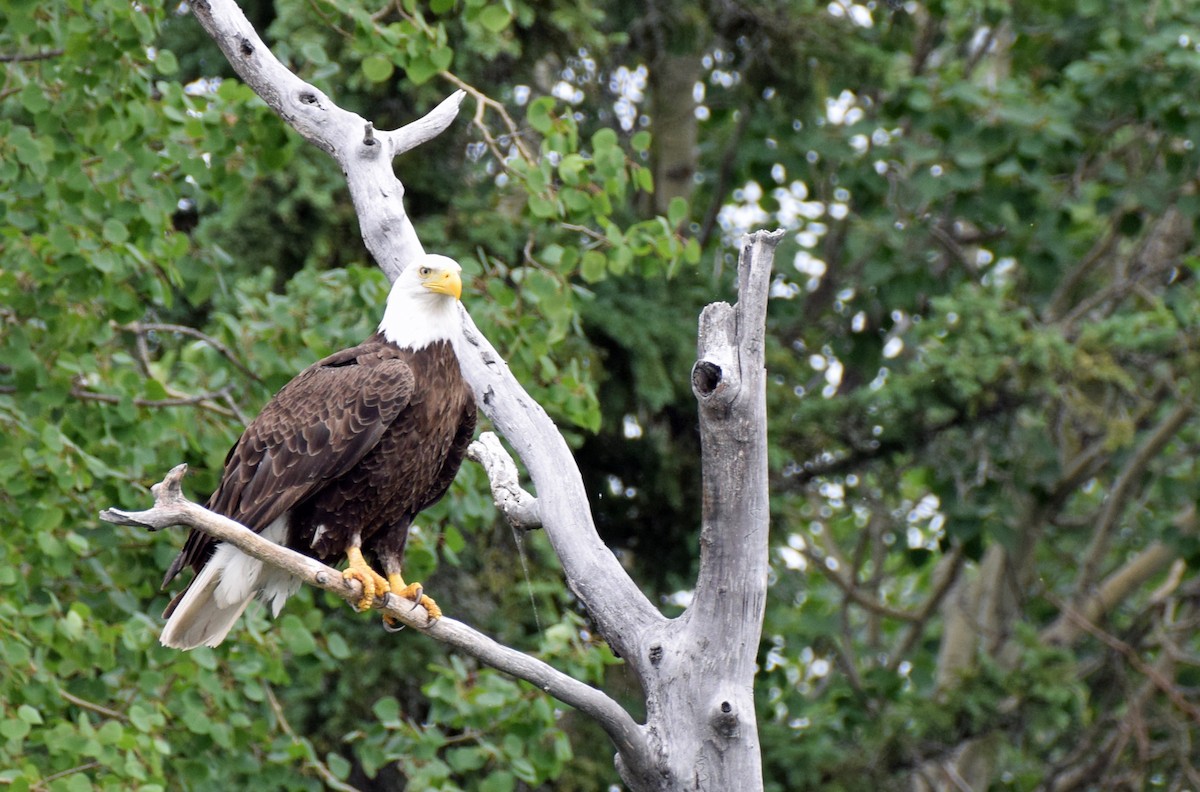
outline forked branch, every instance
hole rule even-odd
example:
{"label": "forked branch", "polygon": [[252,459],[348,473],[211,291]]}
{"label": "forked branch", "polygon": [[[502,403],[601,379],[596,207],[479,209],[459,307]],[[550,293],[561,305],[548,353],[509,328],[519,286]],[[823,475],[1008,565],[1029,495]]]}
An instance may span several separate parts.
{"label": "forked branch", "polygon": [[467,453],[468,458],[478,463],[485,469],[490,482],[494,503],[513,528],[530,530],[542,527],[536,498],[520,486],[518,470],[514,461],[501,444],[498,437],[493,432],[483,432],[478,439],[470,444]]}

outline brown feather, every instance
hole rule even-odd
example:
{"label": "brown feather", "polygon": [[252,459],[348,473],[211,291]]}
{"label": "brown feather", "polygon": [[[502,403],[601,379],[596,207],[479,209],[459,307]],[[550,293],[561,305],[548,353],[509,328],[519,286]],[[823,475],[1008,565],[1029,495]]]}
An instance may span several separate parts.
{"label": "brown feather", "polygon": [[[220,485],[206,506],[259,532],[278,517],[289,512],[287,546],[328,563],[340,560],[357,533],[365,550],[398,565],[413,517],[442,498],[457,472],[475,427],[476,408],[450,344],[444,340],[415,351],[398,347],[377,334],[359,346],[338,352],[310,366],[280,390],[248,427],[228,455]],[[194,530],[164,577],[164,587],[187,565],[199,571],[212,555],[213,543],[205,534]]]}

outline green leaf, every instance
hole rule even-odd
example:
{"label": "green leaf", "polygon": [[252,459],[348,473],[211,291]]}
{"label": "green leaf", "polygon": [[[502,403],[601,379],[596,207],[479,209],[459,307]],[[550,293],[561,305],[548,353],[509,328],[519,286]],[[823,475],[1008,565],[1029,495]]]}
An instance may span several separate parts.
{"label": "green leaf", "polygon": [[587,162],[581,155],[573,153],[565,156],[560,162],[558,168],[559,175],[565,184],[571,185],[575,185],[579,183],[581,176],[586,167]]}
{"label": "green leaf", "polygon": [[289,649],[294,655],[301,656],[311,654],[317,649],[315,638],[299,617],[293,614],[288,614],[280,621],[280,632]]}
{"label": "green leaf", "polygon": [[668,212],[668,219],[669,225],[673,228],[678,228],[686,218],[688,213],[688,204],[686,199],[680,196],[674,196],[669,203]]}
{"label": "green leaf", "polygon": [[36,532],[46,532],[56,530],[62,523],[66,513],[57,506],[37,507],[33,517],[27,520],[29,530]]}
{"label": "green leaf", "polygon": [[614,149],[618,149],[618,137],[616,131],[607,127],[603,127],[595,132],[591,139],[592,146],[594,154],[598,157]]}
{"label": "green leaf", "polygon": [[526,113],[526,118],[528,122],[535,130],[544,135],[548,135],[554,129],[554,120],[552,113],[556,101],[551,97],[541,97],[530,103]]}
{"label": "green leaf", "polygon": [[372,709],[375,716],[383,725],[389,728],[393,728],[401,723],[401,711],[399,703],[394,697],[389,696],[385,696],[376,701]]}
{"label": "green leaf", "polygon": [[154,724],[152,717],[152,713],[141,706],[135,704],[129,708],[128,714],[130,721],[139,731],[148,732],[153,728]]}
{"label": "green leaf", "polygon": [[155,67],[160,74],[167,76],[175,74],[178,71],[179,65],[175,55],[172,51],[165,49],[158,49],[155,61]]}
{"label": "green leaf", "polygon": [[492,3],[483,9],[478,18],[480,23],[488,30],[493,33],[500,33],[508,27],[512,18],[510,11],[503,4],[497,3]]}
{"label": "green leaf", "polygon": [[607,259],[604,254],[596,250],[588,250],[583,254],[580,273],[584,280],[589,283],[593,283],[604,279],[606,275],[607,263]]}
{"label": "green leaf", "polygon": [[24,738],[30,733],[31,727],[29,723],[23,720],[15,718],[0,721],[0,735],[10,740],[18,740]]}
{"label": "green leaf", "polygon": [[310,40],[300,44],[299,51],[308,62],[315,66],[323,66],[329,62],[328,55],[323,45],[319,42]]}
{"label": "green leaf", "polygon": [[546,247],[541,253],[539,257],[540,261],[551,267],[557,267],[563,260],[565,250],[561,245],[553,244]]}
{"label": "green leaf", "polygon": [[429,55],[431,62],[438,71],[444,71],[449,69],[453,62],[455,51],[449,47],[440,47],[431,51]]}
{"label": "green leaf", "polygon": [[528,205],[531,213],[535,217],[542,219],[550,219],[558,216],[558,210],[556,202],[549,200],[538,195],[531,195],[528,199]]}
{"label": "green leaf", "polygon": [[515,788],[516,780],[513,774],[507,771],[497,770],[491,773],[480,783],[479,788],[480,792],[512,792]]}
{"label": "green leaf", "polygon": [[20,94],[22,106],[31,114],[36,114],[41,113],[49,109],[51,105],[41,87],[36,83],[30,82],[21,90]]}
{"label": "green leaf", "polygon": [[348,778],[352,769],[352,764],[339,754],[328,752],[325,756],[326,765],[336,778],[343,780]]}
{"label": "green leaf", "polygon": [[105,240],[115,245],[124,243],[128,240],[129,234],[124,224],[115,218],[108,218],[103,225],[103,235]]}
{"label": "green leaf", "polygon": [[446,758],[448,764],[456,773],[464,773],[477,770],[484,766],[488,759],[487,755],[482,749],[475,747],[469,748],[455,748],[447,751]]}
{"label": "green leaf", "polygon": [[337,632],[331,632],[326,635],[327,649],[332,657],[339,660],[346,660],[352,656],[351,648],[343,636]]}
{"label": "green leaf", "polygon": [[377,54],[373,54],[364,59],[361,65],[362,72],[367,79],[373,82],[382,82],[388,80],[392,75],[394,71],[394,64],[389,59]]}
{"label": "green leaf", "polygon": [[539,781],[537,773],[532,764],[526,756],[519,756],[512,759],[510,766],[515,776],[519,779],[530,784],[535,784]]}
{"label": "green leaf", "polygon": [[592,204],[591,200],[587,193],[581,190],[572,188],[565,188],[560,191],[560,196],[565,207],[570,211],[578,214],[586,212],[591,208]]}
{"label": "green leaf", "polygon": [[43,719],[39,711],[35,708],[27,704],[23,704],[17,709],[17,714],[20,719],[32,725],[40,725],[44,723]]}
{"label": "green leaf", "polygon": [[649,168],[639,167],[634,168],[635,181],[637,186],[642,192],[649,193],[654,193],[654,185],[653,174]]}
{"label": "green leaf", "polygon": [[410,60],[406,66],[405,71],[406,77],[416,85],[422,85],[438,73],[439,69],[429,57],[418,57]]}

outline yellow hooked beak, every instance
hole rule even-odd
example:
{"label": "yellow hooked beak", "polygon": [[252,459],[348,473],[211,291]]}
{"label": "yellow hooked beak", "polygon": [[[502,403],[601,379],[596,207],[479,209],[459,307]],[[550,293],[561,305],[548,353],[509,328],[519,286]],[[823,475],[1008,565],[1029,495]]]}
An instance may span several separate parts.
{"label": "yellow hooked beak", "polygon": [[459,273],[453,270],[436,270],[423,267],[419,274],[425,288],[433,292],[452,296],[456,299],[461,299],[462,283]]}

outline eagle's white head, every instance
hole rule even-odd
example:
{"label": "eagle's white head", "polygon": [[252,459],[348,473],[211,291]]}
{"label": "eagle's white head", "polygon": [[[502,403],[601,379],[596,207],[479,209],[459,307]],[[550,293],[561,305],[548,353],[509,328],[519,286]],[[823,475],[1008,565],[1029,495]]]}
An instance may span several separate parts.
{"label": "eagle's white head", "polygon": [[460,264],[447,256],[427,254],[411,262],[394,283],[389,294],[383,318],[378,329],[390,342],[406,348],[418,349],[440,340],[453,340],[461,333],[461,322],[458,307],[462,286]]}

